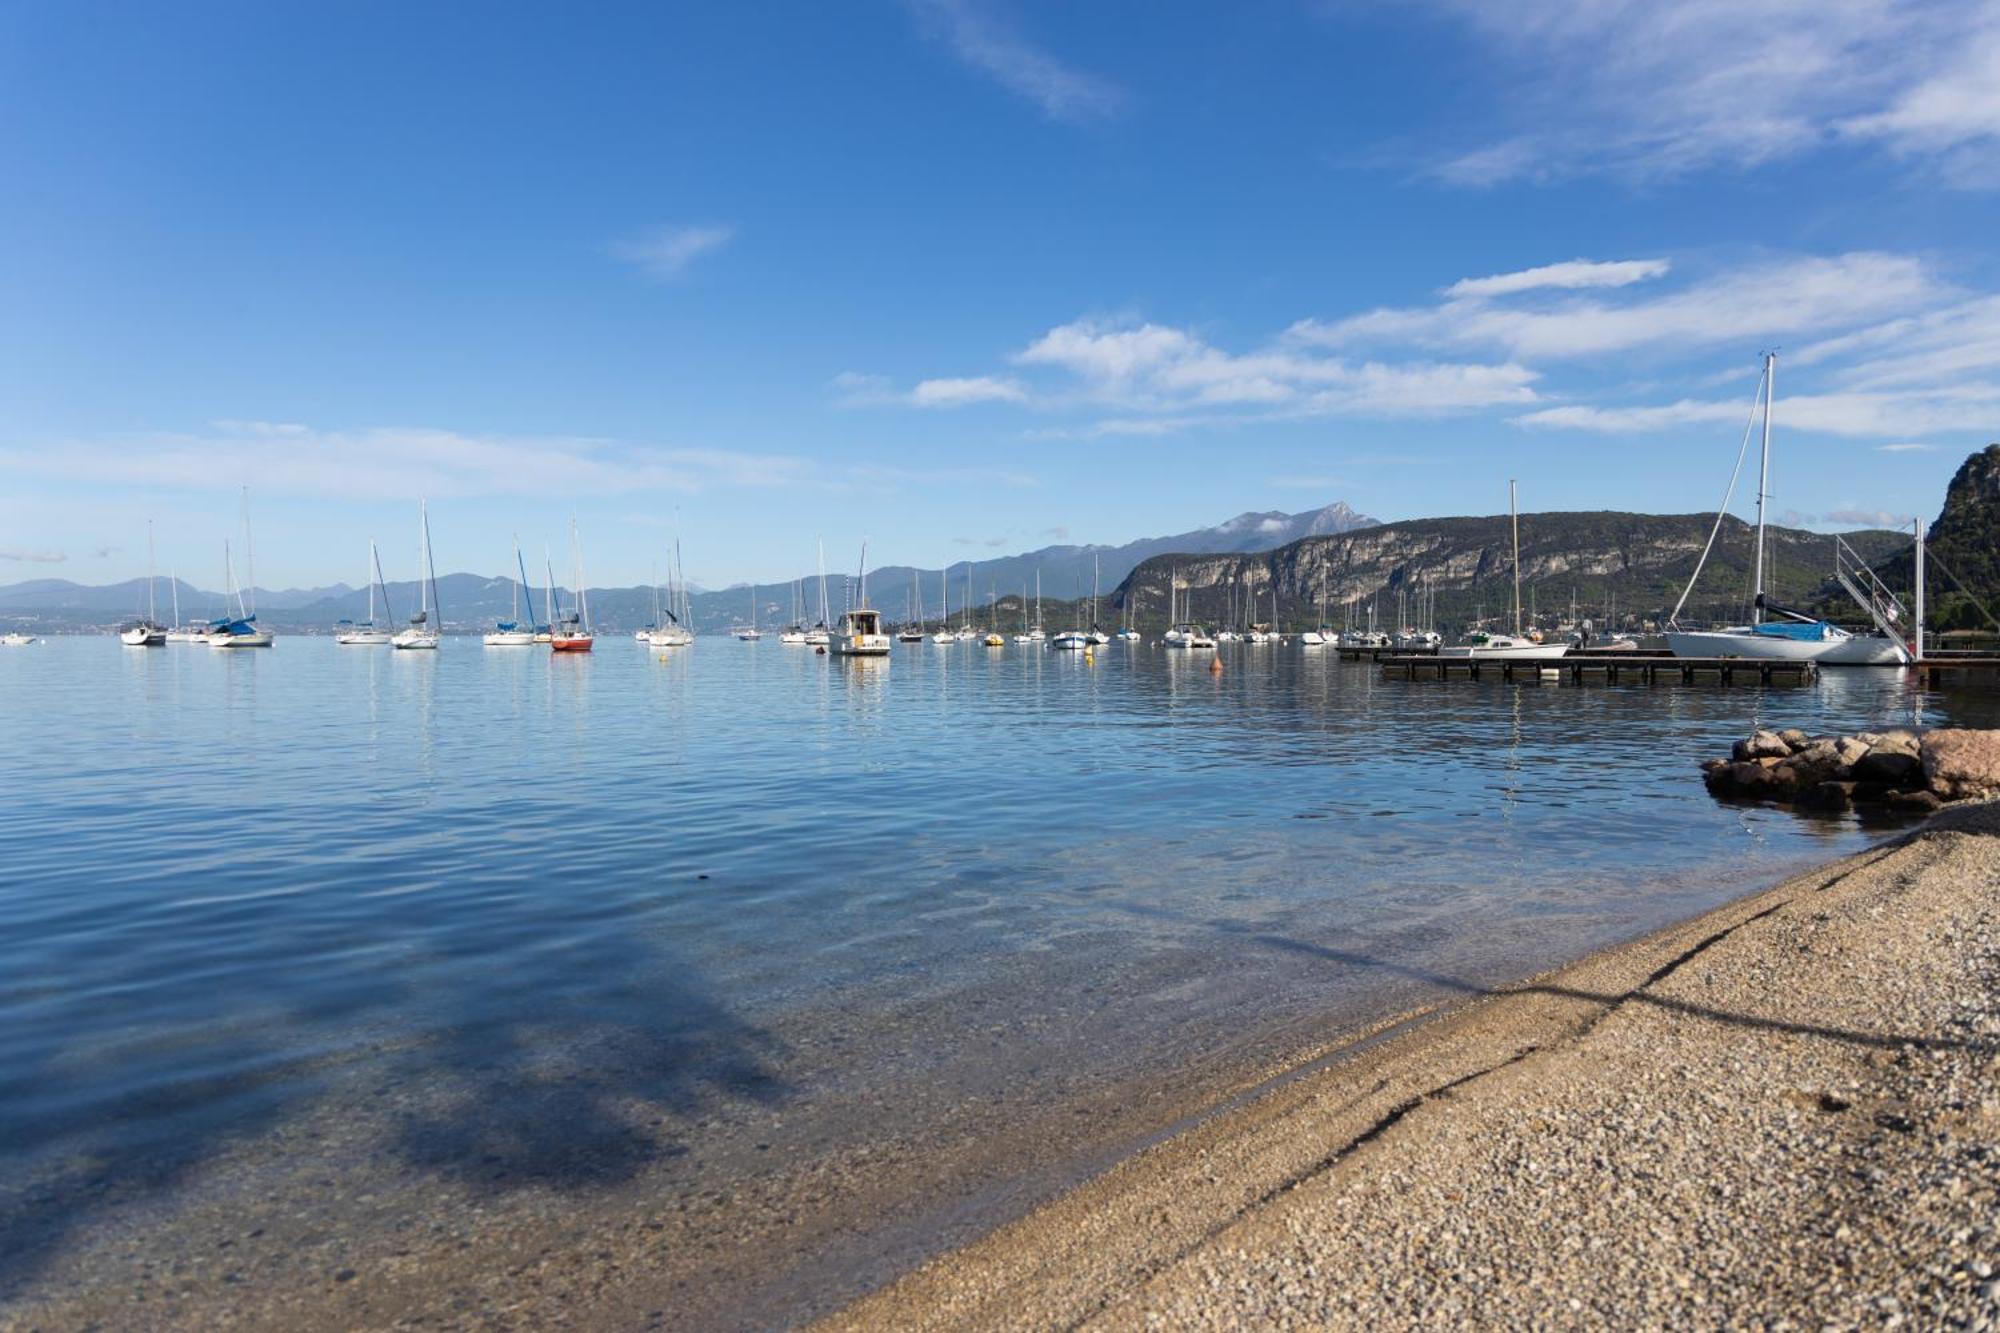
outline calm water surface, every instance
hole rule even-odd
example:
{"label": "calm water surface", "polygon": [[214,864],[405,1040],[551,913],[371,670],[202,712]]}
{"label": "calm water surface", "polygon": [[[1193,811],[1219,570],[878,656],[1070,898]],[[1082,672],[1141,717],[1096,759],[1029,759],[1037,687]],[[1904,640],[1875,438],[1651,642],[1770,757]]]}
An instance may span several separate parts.
{"label": "calm water surface", "polygon": [[[455,639],[431,655],[288,637],[267,653],[68,638],[0,654],[0,1304],[37,1301],[214,1210],[281,1195],[317,1218],[320,1244],[365,1256],[378,1215],[471,1200],[507,1216],[675,1202],[676,1225],[756,1250],[762,1273],[702,1281],[705,1320],[791,1320],[1009,1212],[1164,1122],[1205,1086],[1353,1024],[1628,937],[1879,837],[1858,824],[1723,807],[1706,798],[1693,765],[1759,722],[1816,729],[2000,719],[1994,693],[1920,694],[1899,672],[1846,672],[1809,689],[1408,683],[1293,647],[1225,647],[1220,677],[1202,656],[1111,646],[1097,658],[1018,647],[900,645],[890,662],[839,662],[778,644],[710,640],[668,656],[616,639],[582,660]],[[366,1195],[296,1198],[298,1174],[325,1169],[368,1184]]]}

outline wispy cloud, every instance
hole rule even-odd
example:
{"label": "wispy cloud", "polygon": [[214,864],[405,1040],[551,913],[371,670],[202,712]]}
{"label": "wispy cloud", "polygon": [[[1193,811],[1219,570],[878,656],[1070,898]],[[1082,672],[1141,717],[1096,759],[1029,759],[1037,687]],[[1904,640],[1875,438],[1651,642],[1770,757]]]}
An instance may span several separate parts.
{"label": "wispy cloud", "polygon": [[1583,6],[1570,0],[1432,0],[1433,6],[1459,19],[1495,80],[1501,134],[1448,155],[1432,169],[1447,183],[1476,186],[1604,173],[1645,181],[1711,168],[1741,169],[1842,145],[1882,147],[1900,158],[1934,163],[1945,179],[1964,185],[1994,185],[2000,127],[2000,8],[1985,0],[1677,0],[1600,0]]}
{"label": "wispy cloud", "polygon": [[[1855,251],[1836,255],[1763,255],[1720,268],[1665,258],[1574,259],[1445,283],[1428,303],[1299,319],[1276,335],[1238,352],[1193,327],[1131,317],[1088,316],[1047,327],[1008,358],[1007,373],[923,380],[909,391],[878,375],[848,374],[833,383],[844,406],[936,407],[978,402],[1033,412],[1038,422],[1023,435],[1035,439],[1147,438],[1330,418],[1381,420],[1497,415],[1529,429],[1652,435],[1744,420],[1755,375],[1750,352],[1804,334],[1814,339],[1788,354],[1780,428],[1870,440],[1886,452],[1913,452],[1925,436],[1987,430],[2000,411],[2000,296],[1966,292],[1911,255]],[[1628,377],[1641,352],[1649,363],[1643,379]],[[1660,402],[1662,384],[1680,391]],[[1718,354],[1735,363],[1717,373]]]}
{"label": "wispy cloud", "polygon": [[907,0],[926,33],[946,44],[961,61],[1038,106],[1051,119],[1074,122],[1108,117],[1122,110],[1128,99],[1122,88],[1104,78],[1075,69],[1008,30],[981,0]]}
{"label": "wispy cloud", "polygon": [[900,405],[921,408],[955,408],[987,403],[1021,403],[1027,400],[1027,390],[1015,380],[1000,376],[945,377],[926,379],[907,391],[897,389],[887,376],[844,371],[829,383],[835,394],[836,405],[848,408]]}
{"label": "wispy cloud", "polygon": [[1509,273],[1460,280],[1444,290],[1444,295],[1451,298],[1488,298],[1547,288],[1567,289],[1624,287],[1633,283],[1665,275],[1672,265],[1665,259],[1614,261],[1595,261],[1578,259]]}
{"label": "wispy cloud", "polygon": [[1820,522],[1827,524],[1844,525],[1883,529],[1898,529],[1910,526],[1915,520],[1915,516],[1890,511],[1853,508],[1843,508],[1829,511],[1820,516]]}
{"label": "wispy cloud", "polygon": [[42,564],[54,564],[66,562],[67,558],[64,552],[47,549],[33,549],[13,547],[0,547],[0,561]]}
{"label": "wispy cloud", "polygon": [[1711,345],[1831,328],[1852,328],[1857,322],[1909,310],[1934,301],[1946,291],[1916,258],[1876,252],[1857,252],[1830,257],[1802,256],[1776,258],[1723,271],[1675,290],[1635,300],[1575,296],[1531,303],[1496,300],[1492,296],[1531,291],[1530,287],[1505,285],[1537,271],[1470,281],[1499,286],[1454,297],[1467,283],[1453,284],[1445,300],[1428,306],[1383,308],[1331,321],[1301,320],[1289,332],[1290,340],[1303,345],[1340,347],[1401,342],[1429,348],[1494,347],[1521,359],[1588,356],[1658,345]]}
{"label": "wispy cloud", "polygon": [[682,224],[655,227],[639,235],[614,243],[610,249],[615,256],[636,266],[647,275],[657,280],[670,280],[681,276],[694,261],[727,245],[734,238],[734,228],[717,224],[689,225]]}
{"label": "wispy cloud", "polygon": [[1910,442],[1900,442],[1877,446],[1876,452],[1900,454],[1905,453],[1933,452],[1937,451],[1938,446],[1930,444]]}
{"label": "wispy cloud", "polygon": [[720,488],[836,487],[851,480],[803,457],[682,446],[638,444],[586,437],[477,435],[424,427],[375,427],[351,430],[306,429],[277,435],[238,430],[44,441],[0,447],[0,476],[31,476],[153,489],[180,495],[232,490],[207,478],[242,478],[261,491],[371,499],[387,494],[450,496],[642,492],[697,493]]}
{"label": "wispy cloud", "polygon": [[921,407],[955,407],[988,402],[1020,402],[1025,400],[1026,392],[1020,384],[1009,379],[987,376],[927,379],[919,383],[908,395],[912,404]]}

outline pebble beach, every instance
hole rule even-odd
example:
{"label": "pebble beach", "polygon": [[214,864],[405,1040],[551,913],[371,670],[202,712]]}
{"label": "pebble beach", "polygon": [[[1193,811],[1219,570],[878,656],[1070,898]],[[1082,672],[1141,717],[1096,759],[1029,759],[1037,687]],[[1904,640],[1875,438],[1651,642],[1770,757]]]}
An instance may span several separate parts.
{"label": "pebble beach", "polygon": [[938,1260],[828,1322],[827,1328],[1641,1326],[1993,1328],[2000,1325],[2000,802],[1949,808],[1915,832],[1636,942],[1376,1035],[1273,1084],[979,1243]]}

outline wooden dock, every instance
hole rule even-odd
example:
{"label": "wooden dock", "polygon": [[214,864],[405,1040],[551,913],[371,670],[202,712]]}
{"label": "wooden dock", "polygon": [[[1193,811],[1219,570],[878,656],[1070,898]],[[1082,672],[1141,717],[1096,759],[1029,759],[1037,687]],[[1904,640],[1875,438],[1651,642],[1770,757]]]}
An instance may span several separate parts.
{"label": "wooden dock", "polygon": [[1401,654],[1380,658],[1384,675],[1411,680],[1437,679],[1567,680],[1574,683],[1631,681],[1655,684],[1660,682],[1734,684],[1804,684],[1817,680],[1820,668],[1813,662],[1714,657],[1692,658],[1621,653],[1571,654],[1558,658],[1525,660],[1504,658]]}
{"label": "wooden dock", "polygon": [[2000,672],[2000,657],[1982,654],[1964,654],[1949,651],[1928,656],[1914,666],[1920,677],[1925,679],[1953,673],[1986,674]]}

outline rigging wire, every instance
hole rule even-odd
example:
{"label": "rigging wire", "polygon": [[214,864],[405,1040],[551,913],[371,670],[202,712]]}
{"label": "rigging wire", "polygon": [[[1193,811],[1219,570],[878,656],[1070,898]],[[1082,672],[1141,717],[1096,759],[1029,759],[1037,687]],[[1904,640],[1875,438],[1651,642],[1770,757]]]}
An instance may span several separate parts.
{"label": "rigging wire", "polygon": [[1714,545],[1721,523],[1726,515],[1746,457],[1748,444],[1756,424],[1758,406],[1763,400],[1769,373],[1767,366],[1758,383],[1734,468],[1703,552],[1680,597],[1666,622],[1669,627],[1677,627],[1677,618],[1696,584]]}

